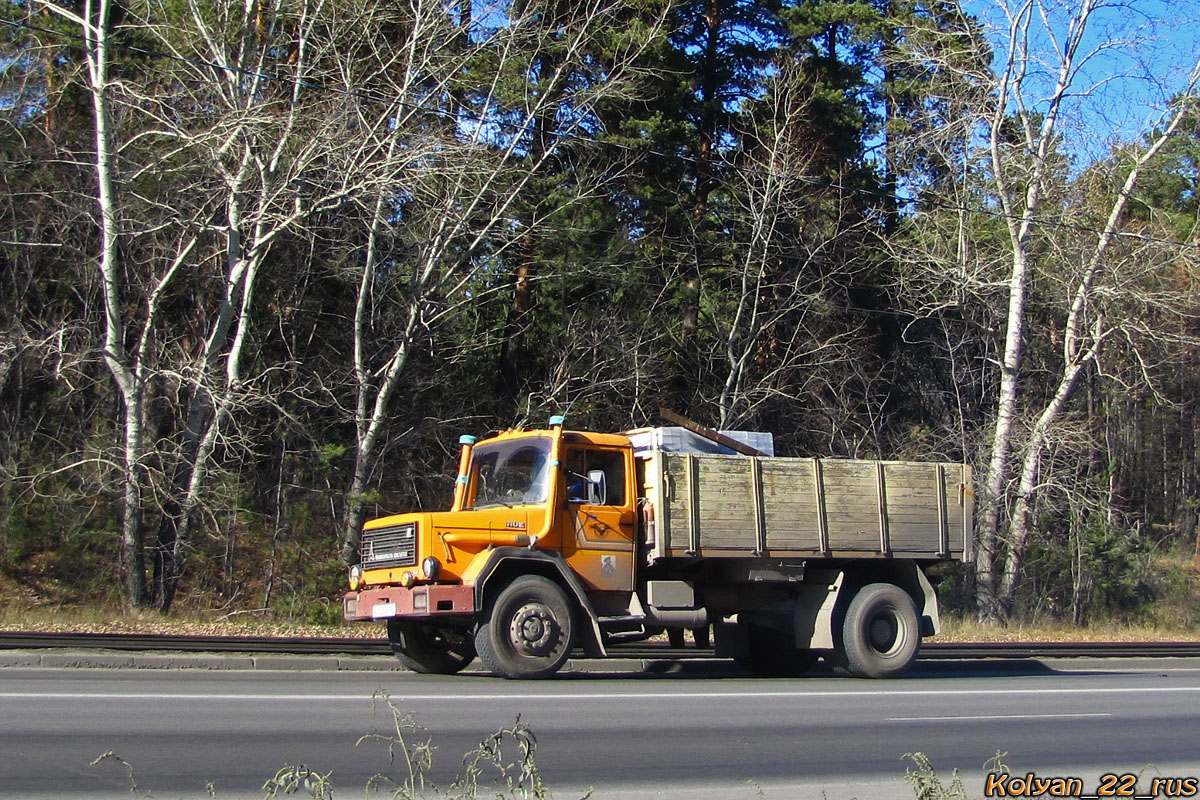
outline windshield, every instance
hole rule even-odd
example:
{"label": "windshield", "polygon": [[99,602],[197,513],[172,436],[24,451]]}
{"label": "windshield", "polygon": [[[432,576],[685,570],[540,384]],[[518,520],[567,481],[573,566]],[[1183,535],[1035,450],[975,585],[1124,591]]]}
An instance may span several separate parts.
{"label": "windshield", "polygon": [[549,459],[551,439],[543,437],[523,439],[476,446],[472,455],[470,481],[474,489],[473,500],[467,508],[477,509],[500,505],[509,506],[544,503],[547,497],[549,485]]}

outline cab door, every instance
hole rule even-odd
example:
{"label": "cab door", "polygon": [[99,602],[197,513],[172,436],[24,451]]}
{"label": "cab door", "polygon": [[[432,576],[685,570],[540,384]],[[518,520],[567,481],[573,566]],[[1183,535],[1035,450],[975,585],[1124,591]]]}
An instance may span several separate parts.
{"label": "cab door", "polygon": [[592,445],[568,445],[560,472],[565,509],[562,519],[561,541],[563,554],[568,563],[589,589],[601,591],[632,591],[634,586],[635,520],[635,494],[632,489],[632,452],[627,448],[609,448]]}

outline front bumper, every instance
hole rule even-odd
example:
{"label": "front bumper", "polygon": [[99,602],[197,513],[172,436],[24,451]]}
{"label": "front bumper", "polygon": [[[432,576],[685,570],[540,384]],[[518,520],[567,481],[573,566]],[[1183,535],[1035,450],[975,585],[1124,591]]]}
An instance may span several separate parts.
{"label": "front bumper", "polygon": [[344,618],[348,621],[376,620],[400,617],[409,618],[424,618],[457,615],[472,615],[475,611],[474,586],[429,584],[405,588],[397,586],[372,588],[345,594],[343,600]]}

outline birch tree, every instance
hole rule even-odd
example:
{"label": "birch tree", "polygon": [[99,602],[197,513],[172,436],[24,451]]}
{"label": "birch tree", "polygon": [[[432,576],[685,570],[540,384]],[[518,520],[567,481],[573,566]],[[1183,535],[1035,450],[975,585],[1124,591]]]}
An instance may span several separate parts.
{"label": "birch tree", "polygon": [[1084,371],[1096,361],[1108,336],[1122,327],[1122,321],[1106,313],[1106,295],[1111,296],[1113,287],[1104,285],[1106,276],[1118,280],[1126,265],[1109,263],[1109,254],[1139,180],[1145,169],[1179,130],[1181,122],[1195,113],[1197,85],[1200,80],[1200,66],[1198,62],[1168,113],[1165,123],[1134,156],[1112,202],[1107,218],[1079,272],[1075,274],[1063,331],[1061,370],[1049,402],[1037,413],[1022,460],[1009,534],[1007,552],[1000,590],[1000,604],[1006,615],[1012,612],[1018,577],[1029,537],[1032,503],[1038,484],[1042,453],[1051,430],[1062,415]]}
{"label": "birch tree", "polygon": [[[329,52],[346,44],[331,33],[352,9],[336,9],[321,0],[265,5],[252,1],[209,6],[193,2],[176,19],[157,3],[138,7],[148,28],[175,57],[172,84],[181,90],[175,96],[146,98],[160,126],[148,133],[177,147],[191,162],[208,168],[194,171],[195,191],[205,194],[213,221],[200,217],[181,221],[176,235],[193,243],[202,236],[206,246],[194,266],[219,265],[208,280],[207,313],[194,325],[197,342],[175,374],[188,400],[181,412],[182,431],[154,550],[154,601],[161,610],[170,609],[179,580],[181,551],[186,547],[221,447],[235,414],[257,403],[255,382],[267,364],[248,374],[245,366],[262,306],[255,303],[255,288],[265,268],[290,269],[273,254],[280,242],[307,234],[322,214],[349,204],[358,193],[369,189],[390,165],[363,143],[342,112],[346,96],[360,87],[330,84],[341,77]],[[179,107],[194,109],[179,126]],[[360,9],[359,21],[372,19],[366,9]]]}
{"label": "birch tree", "polygon": [[[121,9],[123,28],[155,43],[156,71],[128,72],[119,83],[108,79],[113,37],[110,2],[85,3],[82,13],[47,2],[43,7],[82,27],[95,122],[97,203],[100,210],[99,261],[103,301],[104,356],[123,402],[122,558],[128,601],[138,606],[150,599],[163,612],[171,608],[192,529],[222,460],[253,445],[228,436],[235,416],[267,401],[254,388],[271,364],[246,369],[262,307],[254,293],[265,268],[287,269],[274,254],[283,243],[314,234],[314,221],[393,180],[397,164],[345,114],[346,98],[367,94],[360,82],[393,70],[398,59],[390,54],[356,72],[330,54],[352,52],[345,18],[377,26],[386,25],[369,3],[357,8],[311,0],[276,4],[128,3]],[[159,441],[150,449],[146,443],[146,394],[149,387],[180,400],[170,427],[157,423]],[[144,513],[155,499],[159,506],[152,593],[145,592]],[[389,128],[393,117],[381,112],[364,122],[368,132]],[[160,313],[165,303],[184,308],[184,315],[167,319]],[[110,124],[114,108],[120,109],[120,130]],[[142,304],[140,313],[129,314],[130,303]]]}
{"label": "birch tree", "polygon": [[[994,364],[988,430],[984,432],[975,578],[978,613],[983,620],[1004,619],[1012,612],[1035,499],[1044,479],[1041,457],[1068,407],[1082,375],[1094,366],[1106,340],[1124,324],[1105,301],[1128,265],[1112,245],[1125,226],[1129,203],[1146,166],[1178,130],[1181,118],[1192,105],[1196,86],[1195,72],[1164,93],[1176,97],[1142,147],[1126,151],[1127,158],[1098,223],[1080,221],[1077,199],[1070,197],[1070,154],[1085,154],[1088,132],[1072,127],[1113,82],[1150,81],[1149,75],[1115,74],[1110,64],[1134,61],[1138,48],[1148,46],[1143,32],[1130,27],[1112,30],[1114,16],[1138,4],[1089,0],[1066,4],[998,1],[980,12],[1000,21],[987,34],[996,54],[992,71],[969,70],[944,58],[938,68],[960,72],[976,90],[973,101],[961,94],[946,98],[963,107],[961,166],[951,195],[943,190],[911,228],[924,231],[918,239],[933,270],[904,289],[907,296],[922,295],[929,316],[953,311],[966,324],[975,323],[998,332],[995,344],[970,350]],[[1025,362],[1032,341],[1040,358],[1036,370]],[[1056,376],[1043,393],[1043,370],[1052,369]],[[1057,357],[1044,349],[1049,340],[1060,343]],[[1003,308],[993,321],[989,308]],[[937,240],[931,230],[942,224]],[[1049,330],[1031,327],[1049,322]]]}
{"label": "birch tree", "polygon": [[[387,91],[391,105],[389,126],[373,133],[379,152],[405,155],[404,165],[372,194],[371,222],[359,278],[353,328],[354,429],[353,466],[343,514],[341,557],[349,563],[356,557],[368,494],[388,416],[417,341],[461,305],[479,301],[496,286],[487,276],[528,227],[536,229],[554,209],[541,207],[539,216],[520,218],[518,203],[559,158],[564,146],[594,134],[597,108],[603,101],[633,92],[642,54],[657,38],[662,18],[631,24],[620,0],[588,0],[571,8],[569,27],[546,24],[560,18],[547,3],[515,5],[499,28],[461,31],[437,1],[415,1],[405,50]],[[488,67],[484,79],[464,88],[459,80],[470,65]],[[571,189],[578,198],[596,190],[587,182]],[[514,103],[511,89],[514,83],[525,86]],[[501,18],[499,9],[473,16]],[[467,47],[445,47],[449,41],[467,41]],[[549,63],[549,74],[538,71]]]}
{"label": "birch tree", "polygon": [[[1011,258],[1008,286],[1008,305],[991,450],[983,487],[983,511],[977,530],[979,549],[976,573],[981,616],[987,620],[1011,613],[1016,577],[1027,542],[1030,501],[1037,482],[1040,456],[1047,434],[1074,391],[1080,372],[1095,359],[1106,335],[1106,320],[1094,310],[1095,282],[1145,164],[1176,131],[1182,114],[1189,106],[1196,87],[1195,71],[1182,87],[1163,131],[1131,166],[1095,244],[1072,283],[1063,336],[1062,372],[1049,402],[1036,415],[1024,449],[1006,546],[1004,575],[997,595],[995,570],[1001,521],[1006,497],[1023,374],[1023,350],[1027,334],[1028,315],[1027,292],[1035,261],[1034,238],[1045,203],[1055,181],[1054,144],[1061,138],[1060,120],[1072,95],[1088,91],[1085,66],[1112,44],[1104,43],[1089,48],[1089,26],[1107,4],[1086,0],[1071,9],[1063,30],[1054,23],[1055,10],[1033,1],[1005,8],[1009,25],[1004,63],[996,84],[998,99],[988,124],[992,187],[1004,213]],[[1038,59],[1052,53],[1056,60],[1049,94],[1038,100],[1036,71]],[[1027,156],[1019,160],[1005,138],[1016,127],[1016,144]],[[1021,171],[1012,170],[1012,161],[1024,161]],[[1048,46],[1042,53],[1032,51],[1038,42]]]}
{"label": "birch tree", "polygon": [[[163,270],[144,301],[144,322],[139,331],[131,331],[121,313],[122,304],[130,300],[123,284],[120,257],[120,208],[116,190],[116,155],[111,119],[114,89],[110,76],[113,3],[109,0],[85,0],[80,10],[39,0],[41,8],[77,26],[83,41],[87,86],[91,95],[95,152],[93,164],[99,225],[97,255],[102,304],[103,356],[121,400],[120,492],[121,504],[120,561],[125,599],[133,606],[141,606],[146,600],[142,524],[142,499],[146,481],[144,423],[144,404],[147,376],[146,349],[164,290],[187,252],[182,250],[176,259]],[[134,345],[126,346],[135,333]]]}
{"label": "birch tree", "polygon": [[[1054,146],[1058,136],[1058,120],[1066,98],[1081,70],[1083,36],[1097,3],[1087,0],[1071,15],[1062,48],[1051,92],[1042,108],[1030,108],[1032,90],[1025,86],[1037,64],[1037,54],[1031,51],[1031,26],[1038,19],[1039,4],[1031,1],[1004,8],[1008,24],[1002,71],[996,83],[997,99],[987,123],[992,184],[1004,215],[1011,259],[1008,286],[1008,305],[991,450],[983,486],[983,512],[976,528],[978,545],[976,578],[981,617],[993,619],[1002,613],[997,603],[994,571],[1000,522],[1016,420],[1026,322],[1026,295],[1033,258],[1031,252],[1036,217],[1041,213],[1049,181],[1054,180]],[[1014,114],[1018,145],[1030,155],[1019,175],[1008,164],[1015,151],[1008,141],[1010,113]]]}

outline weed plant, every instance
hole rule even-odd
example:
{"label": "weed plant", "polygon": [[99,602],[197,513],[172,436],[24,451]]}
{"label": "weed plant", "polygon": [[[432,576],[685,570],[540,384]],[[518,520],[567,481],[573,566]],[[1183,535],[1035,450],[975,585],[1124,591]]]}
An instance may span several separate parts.
{"label": "weed plant", "polygon": [[[411,713],[401,710],[386,692],[379,691],[372,698],[373,714],[386,713],[389,721],[388,731],[365,734],[356,742],[378,741],[387,746],[388,768],[370,777],[365,786],[365,796],[402,800],[548,800],[553,796],[536,763],[537,740],[532,730],[517,717],[513,724],[488,735],[479,746],[462,756],[463,770],[446,788],[429,781],[435,749],[425,730]],[[330,772],[321,772],[303,764],[284,765],[262,785],[264,800],[295,796],[312,800],[335,800],[335,788]],[[92,766],[108,761],[117,762],[126,773],[132,797],[136,800],[152,800],[152,794],[138,786],[133,765],[110,750],[94,760]],[[206,792],[210,800],[220,800],[215,782],[206,783]],[[586,800],[593,794],[590,790],[579,799]]]}
{"label": "weed plant", "polygon": [[[372,698],[373,714],[387,714],[388,731],[370,733],[358,738],[357,745],[371,740],[385,744],[388,756],[388,769],[372,776],[366,783],[364,796],[403,800],[548,800],[553,796],[536,762],[537,740],[532,730],[517,717],[512,726],[502,728],[486,737],[479,746],[462,756],[463,771],[446,788],[433,784],[428,777],[434,763],[435,746],[413,714],[398,707],[387,693],[379,690]],[[264,800],[277,800],[292,796],[314,800],[336,800],[332,771],[323,773],[303,764],[284,765],[261,786]],[[915,752],[903,756],[914,764],[906,769],[905,778],[916,800],[970,800],[958,769],[954,769],[947,785],[923,752]],[[125,772],[134,800],[152,800],[152,795],[138,785],[133,766],[111,750],[94,759],[91,766],[114,760]],[[214,781],[204,787],[209,800],[220,800]],[[999,752],[989,763],[996,770],[1005,770]],[[590,789],[578,800],[589,800],[594,792]],[[751,782],[762,797],[762,788]]]}

